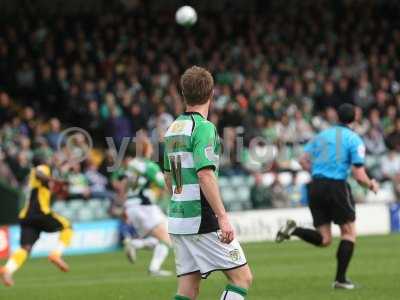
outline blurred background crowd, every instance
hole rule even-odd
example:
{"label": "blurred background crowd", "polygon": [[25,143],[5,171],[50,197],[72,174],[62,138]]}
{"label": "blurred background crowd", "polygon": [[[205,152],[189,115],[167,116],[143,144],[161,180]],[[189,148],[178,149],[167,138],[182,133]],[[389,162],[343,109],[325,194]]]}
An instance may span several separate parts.
{"label": "blurred background crowd", "polygon": [[[76,16],[32,18],[24,16],[2,22],[0,36],[0,177],[12,186],[21,187],[26,182],[33,156],[38,153],[57,158],[57,143],[62,130],[71,126],[83,127],[93,137],[96,150],[93,156],[81,164],[74,164],[66,175],[70,183],[70,194],[81,198],[108,197],[116,190],[106,166],[113,160],[107,151],[104,137],[111,136],[119,147],[124,137],[134,137],[139,130],[146,131],[154,143],[162,142],[162,137],[174,118],[185,110],[179,88],[179,76],[186,67],[196,64],[208,67],[215,79],[214,103],[209,119],[216,124],[227,151],[221,164],[222,187],[235,184],[236,194],[227,189],[223,196],[232,210],[251,208],[297,206],[306,204],[307,175],[300,171],[296,159],[304,144],[319,131],[337,122],[336,108],[345,101],[359,106],[355,130],[364,137],[368,157],[367,166],[371,175],[384,182],[385,200],[397,201],[400,192],[400,1],[296,1],[288,5],[280,0],[261,3],[263,13],[243,14],[228,6],[223,13],[203,13],[194,28],[183,28],[174,23],[174,11],[161,11],[151,19],[145,5],[136,7],[133,12],[117,11],[99,16],[84,15]],[[354,192],[359,200],[365,199],[364,191],[359,188]],[[270,153],[261,161],[253,153]],[[240,192],[244,201],[234,202]]]}

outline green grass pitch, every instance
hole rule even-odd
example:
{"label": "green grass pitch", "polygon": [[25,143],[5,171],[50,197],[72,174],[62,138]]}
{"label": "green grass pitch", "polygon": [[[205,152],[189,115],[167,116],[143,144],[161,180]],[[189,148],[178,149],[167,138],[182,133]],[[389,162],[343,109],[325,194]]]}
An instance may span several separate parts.
{"label": "green grass pitch", "polygon": [[[330,288],[335,268],[335,254],[337,241],[328,249],[317,249],[297,241],[277,245],[273,243],[253,243],[244,245],[247,256],[254,273],[255,280],[247,299],[254,300],[278,299],[311,300],[339,299],[344,300],[361,300],[400,299],[400,235],[388,235],[390,236],[363,237],[359,240],[349,274],[349,277],[359,284],[358,289],[351,291],[335,291]],[[106,254],[66,257],[71,267],[71,272],[67,274],[60,273],[44,259],[32,259],[15,275],[16,285],[12,288],[0,287],[0,300],[137,300],[170,300],[175,292],[176,278],[152,278],[147,275],[146,268],[150,258],[151,252],[144,250],[139,252],[138,261],[134,266],[128,263],[122,251]],[[222,274],[215,273],[202,283],[200,300],[218,300],[226,282]],[[173,259],[169,258],[166,268],[173,269]]]}

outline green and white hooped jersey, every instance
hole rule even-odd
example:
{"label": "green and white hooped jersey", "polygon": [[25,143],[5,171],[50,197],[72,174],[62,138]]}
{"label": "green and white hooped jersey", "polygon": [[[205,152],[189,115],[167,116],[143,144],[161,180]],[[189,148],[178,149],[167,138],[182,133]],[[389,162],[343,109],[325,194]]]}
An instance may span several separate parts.
{"label": "green and white hooped jersey", "polygon": [[152,190],[152,185],[156,186],[160,188],[165,188],[165,183],[164,176],[159,166],[154,162],[148,159],[142,158],[136,158],[129,162],[125,175],[128,178],[129,184],[127,195],[127,200],[126,205],[135,204],[145,205],[149,205],[154,204],[156,199],[156,195],[153,189]]}
{"label": "green and white hooped jersey", "polygon": [[164,170],[172,174],[173,194],[169,206],[168,216],[169,222],[168,227],[171,234],[192,234],[213,232],[219,229],[217,219],[210,206],[206,200],[200,188],[197,172],[204,168],[213,168],[217,176],[219,156],[221,148],[219,138],[215,126],[198,113],[186,112],[177,118],[171,125],[167,131],[165,137]]}

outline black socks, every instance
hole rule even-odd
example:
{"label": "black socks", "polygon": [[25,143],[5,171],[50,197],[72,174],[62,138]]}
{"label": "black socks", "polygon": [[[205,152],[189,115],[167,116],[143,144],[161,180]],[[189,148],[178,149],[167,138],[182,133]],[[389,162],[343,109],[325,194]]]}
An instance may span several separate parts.
{"label": "black socks", "polygon": [[[341,282],[346,282],[346,273],[354,251],[354,242],[347,240],[341,240],[338,248],[336,258],[337,256],[337,266],[336,281]],[[316,246],[322,246],[322,242],[323,240],[322,236],[319,232],[315,230],[298,227],[293,231],[292,235],[298,237],[303,240]]]}
{"label": "black socks", "polygon": [[322,244],[323,239],[321,234],[317,231],[315,230],[298,227],[295,227],[297,228],[293,231],[292,235],[296,236],[303,240],[316,246],[321,246]]}
{"label": "black socks", "polygon": [[346,280],[346,272],[354,251],[354,244],[352,241],[346,240],[341,240],[337,252],[337,268],[336,281],[341,282],[345,282]]}

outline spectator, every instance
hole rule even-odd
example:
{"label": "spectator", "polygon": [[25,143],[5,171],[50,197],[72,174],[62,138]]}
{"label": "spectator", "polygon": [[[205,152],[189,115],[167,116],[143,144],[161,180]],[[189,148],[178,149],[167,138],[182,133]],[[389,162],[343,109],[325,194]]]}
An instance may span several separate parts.
{"label": "spectator", "polygon": [[124,116],[120,114],[118,108],[113,106],[110,110],[110,115],[107,121],[106,126],[106,133],[108,137],[112,137],[115,144],[118,149],[120,147],[122,143],[124,138],[128,138],[132,137],[131,126],[129,125],[131,125],[128,119]]}
{"label": "spectator", "polygon": [[52,118],[49,123],[50,129],[46,135],[47,140],[50,146],[53,150],[57,150],[58,143],[60,142],[59,140],[61,136],[60,130],[61,132],[61,126],[60,121],[56,118]]}
{"label": "spectator", "polygon": [[68,189],[69,197],[70,199],[81,198],[85,198],[85,199],[89,198],[90,194],[90,189],[89,182],[85,175],[82,172],[80,163],[74,163],[71,167],[71,171],[69,172],[68,177],[69,191]]}
{"label": "spectator", "polygon": [[302,114],[301,110],[296,110],[295,115],[295,119],[291,121],[292,123],[291,127],[293,128],[294,134],[294,141],[297,143],[303,143],[309,140],[314,136],[314,132],[312,127],[311,126],[305,119]]}
{"label": "spectator", "polygon": [[387,155],[382,157],[381,162],[381,171],[384,179],[388,180],[392,180],[396,175],[396,174],[400,173],[400,155],[396,152],[392,150],[387,154]]}
{"label": "spectator", "polygon": [[84,175],[85,175],[89,184],[90,192],[90,197],[97,198],[107,199],[111,199],[112,197],[112,193],[107,190],[107,177],[106,177],[99,172],[98,169],[97,165],[93,162],[89,160],[87,163],[86,171]]}
{"label": "spectator", "polygon": [[380,155],[386,152],[386,148],[384,138],[381,132],[375,128],[370,128],[364,138],[364,142],[366,147],[367,152],[374,155]]}
{"label": "spectator", "polygon": [[389,148],[398,152],[400,152],[400,118],[397,118],[395,122],[394,128],[387,137],[386,140],[386,142]]}
{"label": "spectator", "polygon": [[4,92],[0,92],[0,126],[2,126],[7,122],[8,122],[12,119],[13,115],[13,110],[11,107],[11,102],[10,98],[8,94]]}
{"label": "spectator", "polygon": [[[215,76],[214,105],[210,112],[210,119],[218,125],[218,131],[221,135],[226,127],[230,128],[226,143],[236,149],[238,132],[245,137],[245,149],[233,150],[234,162],[220,161],[224,174],[237,174],[245,169],[264,171],[272,165],[271,161],[255,162],[249,155],[248,143],[253,136],[267,137],[268,145],[260,143],[255,146],[260,150],[270,149],[294,153],[298,150],[292,143],[303,143],[320,130],[338,121],[334,107],[345,101],[358,103],[356,130],[364,137],[368,152],[381,156],[385,166],[377,166],[393,177],[397,171],[391,170],[391,161],[400,151],[400,99],[397,56],[400,40],[396,23],[400,16],[400,2],[391,1],[360,3],[353,1],[336,12],[329,9],[330,1],[324,1],[311,9],[305,1],[290,4],[301,17],[294,22],[285,2],[273,1],[274,9],[254,14],[237,15],[227,12],[229,20],[206,14],[199,20],[195,34],[182,34],[181,28],[171,25],[167,12],[155,20],[148,17],[146,9],[134,16],[109,10],[107,15],[91,16],[85,27],[66,27],[68,17],[58,16],[36,24],[25,17],[23,25],[17,20],[2,21],[7,28],[0,38],[0,84],[11,93],[0,92],[0,144],[3,154],[3,169],[12,169],[22,185],[22,176],[14,165],[29,166],[34,152],[43,151],[50,155],[62,127],[77,126],[87,129],[94,139],[95,146],[102,148],[105,134],[114,137],[118,147],[124,136],[133,136],[139,129],[149,132],[155,142],[159,142],[170,122],[184,110],[179,88],[179,74],[190,64],[204,64]],[[80,137],[73,141],[73,149],[63,148],[62,155],[65,159],[82,154],[84,138]],[[291,153],[284,163],[274,163],[274,169],[293,168]],[[100,169],[101,173],[110,179],[104,165],[112,165],[109,155],[103,153],[106,158]],[[369,22],[359,22],[356,27],[350,26],[355,18],[354,11]],[[44,121],[50,116],[60,121],[50,121],[50,129]],[[387,157],[383,139],[392,151]],[[77,16],[76,23],[88,20]],[[236,24],[234,35],[232,40],[232,24]],[[152,30],[146,31],[150,21]],[[344,26],[330,26],[338,22]],[[373,42],[362,41],[364,37]]]}
{"label": "spectator", "polygon": [[267,208],[271,208],[272,206],[272,200],[270,190],[263,184],[262,179],[262,174],[257,172],[254,176],[255,182],[250,191],[250,199],[252,206],[253,209]]}
{"label": "spectator", "polygon": [[135,135],[140,130],[147,128],[145,114],[142,109],[140,105],[136,103],[134,103],[131,108],[130,111],[130,120],[132,124],[132,133]]}
{"label": "spectator", "polygon": [[272,204],[274,208],[280,208],[289,207],[290,205],[289,196],[286,190],[280,181],[277,175],[275,177],[274,181],[270,187],[271,198],[272,200]]}

